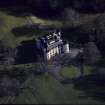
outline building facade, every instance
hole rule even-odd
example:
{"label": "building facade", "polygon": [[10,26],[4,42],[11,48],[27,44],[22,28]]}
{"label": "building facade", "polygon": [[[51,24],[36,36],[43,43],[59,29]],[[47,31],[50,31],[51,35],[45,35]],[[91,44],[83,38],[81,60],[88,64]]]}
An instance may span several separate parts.
{"label": "building facade", "polygon": [[51,34],[40,37],[36,40],[36,47],[38,51],[38,54],[44,57],[44,59],[49,60],[51,60],[51,58],[57,55],[64,53],[69,53],[69,43],[67,41],[63,40],[62,35],[61,37],[61,32],[52,32]]}

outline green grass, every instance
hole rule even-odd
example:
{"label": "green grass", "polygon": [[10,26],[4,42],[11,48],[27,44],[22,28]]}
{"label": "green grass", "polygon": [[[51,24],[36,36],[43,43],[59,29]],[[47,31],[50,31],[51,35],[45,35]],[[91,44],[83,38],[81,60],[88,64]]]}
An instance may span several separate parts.
{"label": "green grass", "polygon": [[0,39],[2,39],[8,44],[13,47],[17,44],[17,42],[16,38],[12,32],[11,32],[13,28],[21,26],[26,24],[27,23],[25,19],[16,17],[9,15],[6,13],[0,11],[0,21],[2,21],[2,23],[0,27],[0,31],[1,35],[0,33]]}
{"label": "green grass", "polygon": [[31,16],[29,17],[34,24],[40,24],[45,25],[52,26],[56,28],[60,28],[64,27],[63,24],[64,26],[63,21],[64,20],[57,20],[43,19],[35,16]]}
{"label": "green grass", "polygon": [[[80,75],[80,69],[76,67],[72,66],[68,67],[66,67],[61,70],[61,74],[65,77],[71,78],[75,77],[79,77]],[[84,66],[84,75],[88,75],[92,73],[92,67],[88,66]]]}
{"label": "green grass", "polygon": [[[44,74],[42,75],[31,75],[30,74],[29,81],[27,84],[28,87],[24,89],[20,92],[18,96],[11,97],[9,96],[0,97],[0,103],[5,103],[22,104],[38,104],[36,103],[43,104],[78,104],[76,105],[81,104],[83,105],[88,103],[89,104],[97,104],[101,105],[102,103],[105,104],[105,102],[99,100],[92,97],[91,95],[93,92],[95,97],[95,93],[97,97],[97,92],[100,93],[100,90],[104,89],[104,86],[103,88],[89,87],[92,85],[88,83],[88,88],[90,88],[86,90],[82,89],[78,89],[76,85],[73,83],[69,84],[65,84],[59,83],[61,82],[57,80],[48,74]],[[73,67],[67,67],[69,68],[64,68],[62,72],[63,73],[67,76],[72,77],[74,78],[79,76],[79,70],[77,68]],[[89,75],[91,73],[91,69],[92,68],[88,67],[85,73],[87,73],[84,75]],[[80,87],[84,87],[86,88],[87,86],[83,86],[87,84],[77,85]],[[21,66],[16,66],[22,68],[25,66],[23,65],[19,65]],[[28,67],[33,65],[32,64],[26,66]],[[88,94],[89,92],[90,96]],[[87,71],[88,69],[88,73]],[[87,78],[86,81],[87,82]],[[28,88],[29,87],[31,88]]]}
{"label": "green grass", "polygon": [[90,66],[84,66],[84,75],[90,75],[94,72],[94,68]]}
{"label": "green grass", "polygon": [[44,76],[32,77],[30,81],[31,81],[28,85],[31,87],[33,87],[33,89],[27,89],[20,94],[20,95],[15,97],[15,99],[11,102],[14,103],[38,103],[42,104],[40,103],[49,104],[75,104],[79,105],[77,104],[93,104],[91,103],[95,104],[98,103],[96,104],[101,104],[101,102],[97,102],[99,101],[93,99],[90,97],[86,96],[86,95],[83,91],[77,90],[75,89],[73,84],[65,85],[61,84],[61,83],[50,76],[48,75],[42,75]]}
{"label": "green grass", "polygon": [[[16,16],[12,14],[9,14],[8,11],[4,10],[1,7],[0,12],[0,40],[4,40],[4,42],[8,45],[12,47],[17,47],[21,42],[26,40],[30,40],[37,37],[37,36],[42,35],[47,32],[41,32],[36,30],[36,31],[31,28],[33,27],[28,28],[30,25],[28,20],[27,19],[28,16],[24,17],[20,16]],[[29,18],[33,20],[31,21],[35,24],[50,25],[56,27],[54,26],[58,27],[61,27],[62,23],[61,21],[56,21],[41,19],[35,16],[30,16]],[[14,29],[16,29],[14,33],[12,30]]]}
{"label": "green grass", "polygon": [[96,62],[97,67],[105,67],[105,58],[101,58],[100,60]]}
{"label": "green grass", "polygon": [[27,32],[26,35],[23,36],[21,32],[19,34],[18,32],[16,33],[20,35],[18,36],[16,36],[12,31],[13,29],[21,27],[27,26],[28,23],[25,17],[18,17],[11,15],[10,15],[4,11],[0,10],[0,39],[5,41],[5,44],[6,42],[9,46],[14,47],[15,47],[20,44],[21,41],[25,40],[29,40],[33,38],[34,37],[33,34],[32,34],[28,36],[27,37]]}
{"label": "green grass", "polygon": [[71,77],[69,78],[78,77],[80,76],[80,70],[77,68],[72,66],[70,67],[66,67],[61,70],[61,74],[65,77]]}
{"label": "green grass", "polygon": [[[10,14],[7,13],[9,12],[5,10],[4,12],[1,8],[0,10],[0,40],[4,40],[4,42],[8,45],[12,47],[14,47],[18,46],[21,42],[26,40],[30,40],[37,37],[37,36],[42,35],[46,32],[41,32],[36,30],[36,31],[32,29],[32,27],[29,28],[30,25],[28,19],[27,21],[27,17],[17,16]],[[32,18],[32,22],[35,24],[54,25],[52,26],[61,27],[59,26],[63,23],[56,21],[52,21],[41,19],[36,17],[31,17],[30,15],[30,19]],[[14,29],[15,29],[15,32],[11,31]]]}

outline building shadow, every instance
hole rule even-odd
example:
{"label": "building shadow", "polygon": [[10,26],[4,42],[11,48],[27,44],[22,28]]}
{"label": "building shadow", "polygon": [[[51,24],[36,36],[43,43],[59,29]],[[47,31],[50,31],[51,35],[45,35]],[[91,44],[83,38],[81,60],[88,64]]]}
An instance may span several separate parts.
{"label": "building shadow", "polygon": [[20,46],[17,47],[17,51],[16,64],[23,64],[27,63],[36,62],[37,60],[37,53],[36,46],[34,38],[33,40],[27,41],[23,41]]}

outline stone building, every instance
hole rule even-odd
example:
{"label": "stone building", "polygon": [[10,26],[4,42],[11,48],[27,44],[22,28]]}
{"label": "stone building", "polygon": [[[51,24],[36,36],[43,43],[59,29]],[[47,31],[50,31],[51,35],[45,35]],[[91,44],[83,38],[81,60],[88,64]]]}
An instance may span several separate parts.
{"label": "stone building", "polygon": [[64,41],[61,35],[61,32],[52,32],[51,34],[40,37],[36,40],[36,47],[39,55],[41,56],[46,60],[51,60],[51,58],[57,55],[64,53],[69,53],[69,44],[65,39]]}

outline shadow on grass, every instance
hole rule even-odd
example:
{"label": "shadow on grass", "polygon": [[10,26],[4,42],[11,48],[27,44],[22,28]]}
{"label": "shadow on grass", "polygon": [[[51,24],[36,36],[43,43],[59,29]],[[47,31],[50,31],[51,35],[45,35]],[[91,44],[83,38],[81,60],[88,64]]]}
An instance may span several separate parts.
{"label": "shadow on grass", "polygon": [[[6,0],[1,0],[0,3],[0,7],[4,8],[8,8],[6,9],[10,11],[8,13],[18,16],[22,16],[23,13],[28,12],[33,13],[40,17],[45,18],[49,18],[49,17],[53,19],[54,18],[59,18],[60,16],[63,12],[65,8],[72,8],[79,12],[84,13],[92,14],[101,13],[105,12],[105,1],[103,0],[99,0],[101,1],[97,0],[88,1],[82,0],[67,0],[65,3],[65,0],[61,0],[60,2],[56,0],[56,2],[51,2],[48,0],[40,0],[39,2],[37,1],[32,1],[32,2],[29,0],[8,0],[10,1]],[[16,8],[21,8],[20,14],[19,11],[16,11]],[[57,4],[52,4],[55,3]],[[15,7],[15,12],[14,10]]]}
{"label": "shadow on grass", "polygon": [[17,17],[21,17],[30,16],[28,15],[33,14],[38,17],[44,19],[55,20],[60,19],[61,15],[62,11],[61,13],[62,10],[58,9],[60,8],[53,10],[49,8],[49,7],[45,5],[46,6],[37,7],[35,3],[35,6],[31,6],[30,4],[24,4],[20,5],[22,4],[16,5],[12,5],[11,7],[11,4],[7,4],[6,6],[1,6],[1,9],[0,10],[10,15],[12,15]]}
{"label": "shadow on grass", "polygon": [[73,79],[74,84],[74,88],[82,91],[86,94],[86,97],[91,97],[96,100],[101,101],[105,101],[105,78],[102,78],[98,75],[87,75],[89,76],[84,76],[79,78]]}
{"label": "shadow on grass", "polygon": [[17,27],[12,29],[11,31],[14,35],[18,37],[21,36],[33,36],[35,33],[34,29],[30,26],[31,27],[27,26],[23,26],[21,27]]}
{"label": "shadow on grass", "polygon": [[88,23],[73,27],[66,27],[62,29],[62,32],[65,38],[69,39],[71,42],[80,43],[82,44],[87,43],[90,39],[90,35],[96,36],[94,35],[96,35],[95,30],[93,30],[91,29],[95,27],[94,26],[92,22],[91,24],[93,25],[89,25],[89,21]]}
{"label": "shadow on grass", "polygon": [[37,60],[37,52],[35,44],[35,40],[33,39],[34,40],[27,41],[23,41],[20,46],[17,47],[17,51],[16,64],[23,64],[27,63],[36,62]]}
{"label": "shadow on grass", "polygon": [[6,71],[2,73],[0,73],[0,77],[1,75],[0,80],[0,96],[1,98],[7,96],[15,96],[19,95],[20,91],[21,93],[22,88],[25,88],[23,85],[27,79],[28,78],[28,74],[27,76],[26,74],[23,70],[21,71],[15,71],[9,72],[11,71]]}
{"label": "shadow on grass", "polygon": [[23,0],[1,0],[0,3],[0,7],[5,8],[5,9],[9,15],[10,14],[16,16],[25,16],[25,15],[30,13],[34,14],[39,17],[41,18],[52,19],[56,19],[62,16],[63,13],[65,8],[72,8],[77,11],[81,13],[88,14],[92,14],[101,13],[105,12],[105,1],[103,0],[94,0],[90,1],[80,0],[67,0],[65,3],[65,0],[61,0],[60,2],[57,0],[53,1],[55,2],[50,2],[50,0],[43,0],[45,1],[41,0],[37,1]]}
{"label": "shadow on grass", "polygon": [[30,85],[28,84],[31,80],[32,75],[33,76],[37,76],[42,75],[46,72],[42,71],[40,71],[34,68],[30,69],[32,68],[26,70],[25,68],[13,68],[13,70],[9,71],[0,72],[0,98],[6,97],[9,96],[9,97],[12,96],[17,96],[25,89],[30,88]]}

